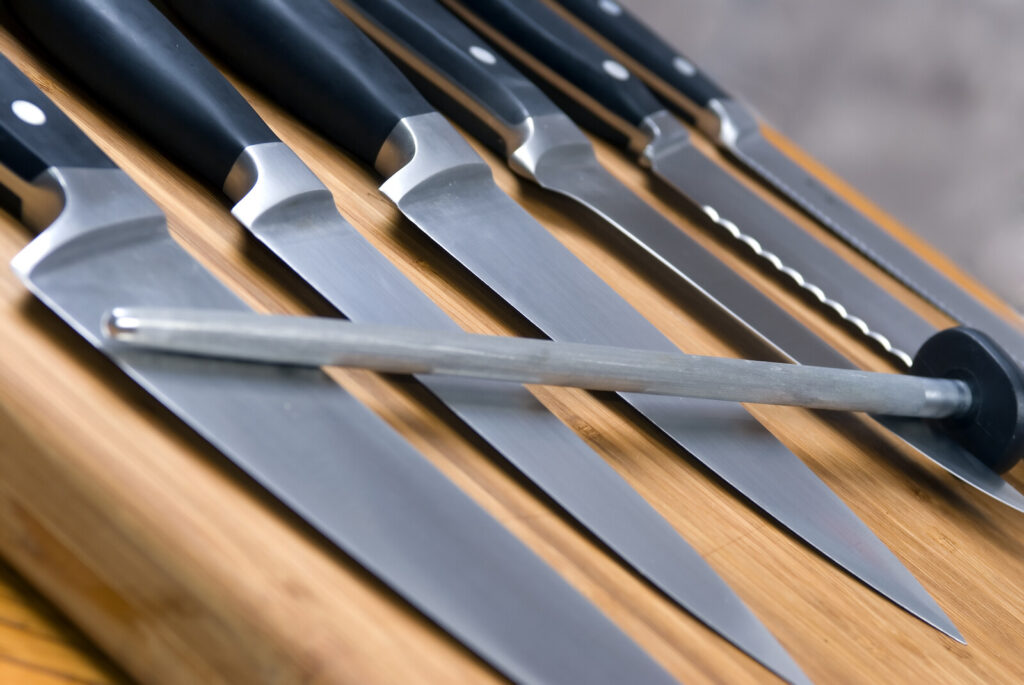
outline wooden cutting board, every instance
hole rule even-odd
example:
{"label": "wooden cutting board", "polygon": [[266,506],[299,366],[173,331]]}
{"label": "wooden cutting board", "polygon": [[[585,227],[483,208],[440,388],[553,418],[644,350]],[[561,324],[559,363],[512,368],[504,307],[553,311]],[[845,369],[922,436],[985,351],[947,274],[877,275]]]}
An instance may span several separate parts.
{"label": "wooden cutting board", "polygon": [[[134,679],[171,683],[491,681],[500,677],[304,526],[33,299],[6,269],[0,274],[0,555]],[[1024,517],[983,497],[904,449],[867,419],[787,408],[751,408],[752,412],[841,496],[913,572],[960,627],[969,644],[959,645],[890,604],[782,531],[613,398],[567,389],[537,388],[536,394],[659,510],[754,610],[817,682],[1007,682],[1024,680]],[[689,683],[765,681],[770,675],[665,599],[609,556],[414,383],[364,372],[331,371],[340,383],[377,411],[456,483],[553,566],[677,677]],[[330,307],[243,234],[217,192],[201,187],[147,146],[7,34],[0,34],[0,51],[12,59],[163,207],[177,240],[260,311],[330,314]],[[331,188],[345,217],[466,328],[478,332],[527,333],[522,320],[402,219],[376,188],[373,174],[243,86],[253,105]],[[599,230],[570,203],[520,181],[483,149],[500,185],[682,348],[695,353],[768,357],[651,270],[624,241]],[[612,172],[866,369],[891,370],[878,353],[719,240],[712,225],[679,203],[616,151],[598,143],[599,156]],[[90,683],[118,679],[117,671],[72,648],[50,656],[30,656],[40,667]],[[949,321],[786,206],[808,230],[938,325]],[[981,297],[1007,309],[818,166],[816,173]],[[8,216],[0,216],[0,259],[8,261],[31,237]],[[22,630],[0,636],[0,672],[28,652]],[[6,607],[17,607],[24,591],[0,586]],[[1019,467],[1008,479],[1024,487]]]}

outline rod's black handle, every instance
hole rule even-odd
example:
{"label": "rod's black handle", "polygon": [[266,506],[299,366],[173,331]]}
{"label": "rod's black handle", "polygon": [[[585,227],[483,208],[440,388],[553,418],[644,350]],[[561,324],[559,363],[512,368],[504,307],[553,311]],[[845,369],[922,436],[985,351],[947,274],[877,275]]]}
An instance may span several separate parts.
{"label": "rod's black handle", "polygon": [[198,176],[219,188],[242,150],[249,145],[278,140],[240,94],[223,77],[154,6],[145,0],[6,0],[12,14],[61,64],[162,150]]}
{"label": "rod's black handle", "polygon": [[480,137],[500,154],[507,154],[504,143],[528,118],[560,113],[558,107],[534,84],[517,70],[480,36],[434,0],[348,0],[372,27],[369,31],[397,60],[405,63],[407,71],[414,71],[435,86],[427,89],[440,97],[434,101],[447,113],[466,125],[468,116],[489,130],[492,135]]}
{"label": "rod's black handle", "polygon": [[956,379],[965,382],[971,389],[972,405],[967,415],[939,420],[938,425],[943,432],[995,472],[1003,473],[1012,468],[1024,458],[1024,371],[1005,350],[983,332],[965,327],[955,327],[940,331],[925,341],[914,357],[912,371],[915,375]]}
{"label": "rod's black handle", "polygon": [[[468,12],[505,38],[501,45],[514,55],[520,50],[550,69],[631,126],[638,127],[646,117],[665,108],[638,79],[600,47],[551,9],[538,0],[444,0],[448,5]],[[519,60],[528,65],[528,60]]]}
{"label": "rod's black handle", "polygon": [[167,0],[167,4],[237,71],[299,117],[370,165],[400,119],[434,111],[392,62],[328,0]]}
{"label": "rod's black handle", "polygon": [[554,0],[633,59],[680,93],[698,108],[706,108],[712,100],[729,99],[728,94],[706,75],[691,61],[672,47],[634,15],[613,0]]}
{"label": "rod's black handle", "polygon": [[10,172],[11,176],[0,174],[0,206],[20,219],[24,194],[30,190],[30,184],[43,172],[51,167],[72,168],[114,168],[114,164],[72,121],[5,57],[0,56],[0,165]]}

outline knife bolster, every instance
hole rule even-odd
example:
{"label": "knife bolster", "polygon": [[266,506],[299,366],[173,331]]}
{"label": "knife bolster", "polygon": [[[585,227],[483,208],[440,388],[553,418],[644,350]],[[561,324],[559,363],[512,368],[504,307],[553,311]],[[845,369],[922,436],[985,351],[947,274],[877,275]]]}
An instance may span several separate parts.
{"label": "knife bolster", "polygon": [[756,118],[747,106],[733,99],[713,99],[701,110],[696,114],[696,125],[708,138],[714,141],[719,145],[728,149],[734,148],[741,139],[750,134],[759,132],[760,127]]}
{"label": "knife bolster", "polygon": [[564,159],[568,157],[584,157],[587,161],[595,163],[593,149],[589,140],[567,116],[560,113],[530,117],[510,131],[506,138],[509,165],[515,172],[524,177],[536,181],[538,171],[544,160],[553,157]]}

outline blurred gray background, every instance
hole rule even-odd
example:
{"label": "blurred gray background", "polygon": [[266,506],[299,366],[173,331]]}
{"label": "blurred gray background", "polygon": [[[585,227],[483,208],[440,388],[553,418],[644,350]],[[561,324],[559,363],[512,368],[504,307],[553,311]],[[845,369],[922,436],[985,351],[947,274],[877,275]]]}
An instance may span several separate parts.
{"label": "blurred gray background", "polygon": [[1024,3],[1019,0],[621,0],[735,94],[754,106],[768,121],[914,231],[920,234],[1016,307],[1024,312],[1024,280],[1020,256],[1024,253],[1024,69]]}

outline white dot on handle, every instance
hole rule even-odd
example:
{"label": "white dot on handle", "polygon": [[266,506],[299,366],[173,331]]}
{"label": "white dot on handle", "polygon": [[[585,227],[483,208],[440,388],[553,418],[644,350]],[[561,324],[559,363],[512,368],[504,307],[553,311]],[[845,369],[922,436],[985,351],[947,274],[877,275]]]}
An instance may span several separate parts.
{"label": "white dot on handle", "polygon": [[696,74],[697,70],[693,63],[681,56],[676,56],[673,60],[673,66],[677,71],[686,76],[692,76]]}
{"label": "white dot on handle", "polygon": [[622,7],[612,0],[600,0],[598,4],[599,8],[608,15],[617,16],[622,14]]}
{"label": "white dot on handle", "polygon": [[11,109],[14,114],[25,123],[35,126],[40,126],[46,122],[46,116],[42,109],[30,102],[23,100],[17,100],[11,103]]}
{"label": "white dot on handle", "polygon": [[497,60],[494,54],[481,46],[474,45],[469,48],[469,52],[474,58],[483,63],[489,65],[494,65]]}
{"label": "white dot on handle", "polygon": [[620,81],[626,81],[630,75],[629,71],[623,65],[616,61],[609,59],[602,62],[602,67],[607,74],[613,78]]}

